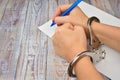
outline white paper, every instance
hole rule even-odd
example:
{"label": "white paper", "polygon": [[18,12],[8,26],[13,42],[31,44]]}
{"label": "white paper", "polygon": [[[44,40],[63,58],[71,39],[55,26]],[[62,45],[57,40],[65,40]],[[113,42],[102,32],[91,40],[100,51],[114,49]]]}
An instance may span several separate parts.
{"label": "white paper", "polygon": [[54,35],[56,27],[56,25],[52,26],[53,27],[50,26],[52,22],[52,20],[49,20],[49,21],[42,25],[43,26],[38,27],[40,30],[48,36],[51,37]]}
{"label": "white paper", "polygon": [[[112,79],[113,80],[119,80],[120,78],[120,53],[115,51],[111,49],[106,46],[103,46],[103,47],[105,50],[107,54],[106,55],[106,56],[105,60],[102,61],[96,65],[96,68],[101,72]],[[79,6],[87,16],[92,17],[90,16],[95,16],[99,18],[101,22],[107,24],[120,27],[120,19],[117,18],[109,14],[104,12],[99,9],[97,9],[97,8],[90,5],[84,2],[81,2],[79,5]],[[50,27],[50,25],[52,21],[51,20],[39,27],[40,30],[50,37],[52,37],[55,32],[56,25],[52,27]]]}

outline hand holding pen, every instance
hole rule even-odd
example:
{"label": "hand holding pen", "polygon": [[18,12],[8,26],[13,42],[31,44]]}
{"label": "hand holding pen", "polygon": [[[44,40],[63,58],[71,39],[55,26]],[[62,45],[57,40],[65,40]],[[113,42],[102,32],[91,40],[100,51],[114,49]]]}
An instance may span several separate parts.
{"label": "hand holding pen", "polygon": [[[59,13],[56,12],[55,16],[59,16],[60,15],[60,16],[64,16],[68,15],[79,3],[83,0],[78,0],[75,2],[70,6],[69,7],[67,6],[65,7],[64,5],[63,10],[61,6],[61,10],[65,11],[61,14],[58,12]],[[53,22],[52,22],[51,26],[50,24],[51,27],[57,23]],[[65,10],[65,8],[66,8],[66,9]],[[59,10],[59,9],[58,8],[58,10]],[[59,15],[58,15],[58,14],[59,14]]]}

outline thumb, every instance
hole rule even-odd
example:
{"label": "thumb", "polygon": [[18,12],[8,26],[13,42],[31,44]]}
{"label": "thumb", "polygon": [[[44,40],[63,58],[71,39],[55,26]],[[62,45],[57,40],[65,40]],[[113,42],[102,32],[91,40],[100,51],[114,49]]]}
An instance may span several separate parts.
{"label": "thumb", "polygon": [[57,24],[58,24],[70,23],[70,20],[68,16],[59,16],[55,18],[54,22]]}

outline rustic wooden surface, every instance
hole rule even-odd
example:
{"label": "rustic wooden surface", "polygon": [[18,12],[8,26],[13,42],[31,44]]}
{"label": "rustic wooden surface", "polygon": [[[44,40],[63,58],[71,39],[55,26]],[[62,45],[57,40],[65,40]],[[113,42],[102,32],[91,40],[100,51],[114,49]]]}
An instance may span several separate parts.
{"label": "rustic wooden surface", "polygon": [[[54,52],[51,41],[46,35],[40,32],[37,28],[39,26],[49,20],[52,16],[55,10],[58,5],[71,3],[75,1],[76,0],[0,0],[0,80],[73,80],[68,77],[68,76],[66,71],[68,63],[64,60],[55,55]],[[120,18],[120,0],[82,0],[97,7],[116,17]]]}

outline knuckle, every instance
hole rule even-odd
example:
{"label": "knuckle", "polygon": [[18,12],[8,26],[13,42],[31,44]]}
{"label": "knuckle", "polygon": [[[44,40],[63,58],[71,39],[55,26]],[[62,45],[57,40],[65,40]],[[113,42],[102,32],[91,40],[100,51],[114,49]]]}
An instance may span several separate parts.
{"label": "knuckle", "polygon": [[57,29],[56,33],[58,34],[62,32],[62,29],[60,28],[58,29]]}
{"label": "knuckle", "polygon": [[54,21],[56,24],[57,20],[57,17],[55,17]]}
{"label": "knuckle", "polygon": [[80,30],[84,30],[85,29],[81,26],[75,26],[76,28]]}
{"label": "knuckle", "polygon": [[67,26],[71,26],[71,24],[70,23],[66,23]]}

